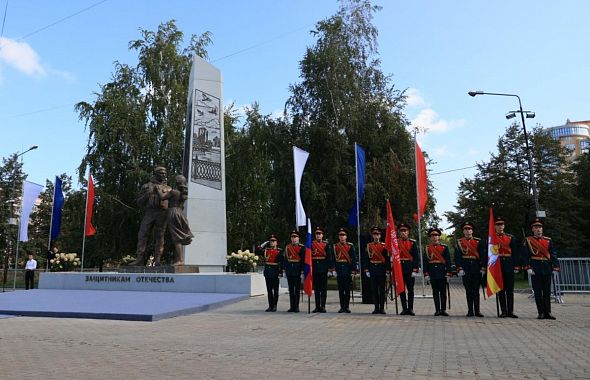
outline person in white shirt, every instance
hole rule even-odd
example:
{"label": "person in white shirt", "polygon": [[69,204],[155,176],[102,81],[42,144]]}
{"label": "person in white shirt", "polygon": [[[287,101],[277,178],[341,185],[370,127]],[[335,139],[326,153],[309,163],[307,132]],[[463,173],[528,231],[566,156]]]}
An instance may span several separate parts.
{"label": "person in white shirt", "polygon": [[34,274],[37,267],[37,261],[34,259],[32,254],[28,254],[28,260],[25,265],[25,284],[26,290],[35,288],[34,287]]}

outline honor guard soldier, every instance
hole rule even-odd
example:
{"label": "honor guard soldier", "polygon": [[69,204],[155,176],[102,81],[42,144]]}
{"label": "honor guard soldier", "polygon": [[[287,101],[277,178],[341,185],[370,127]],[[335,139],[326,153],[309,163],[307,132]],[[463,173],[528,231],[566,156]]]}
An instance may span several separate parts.
{"label": "honor guard soldier", "polygon": [[315,298],[315,307],[312,313],[325,313],[327,309],[325,309],[327,294],[327,277],[329,269],[332,268],[332,255],[330,245],[325,241],[323,239],[325,233],[324,229],[320,227],[316,227],[315,232],[315,238],[312,242],[312,261],[313,287]]}
{"label": "honor guard soldier", "polygon": [[425,247],[424,270],[425,280],[429,280],[432,288],[435,307],[435,316],[448,316],[446,310],[448,277],[449,279],[451,275],[451,263],[449,250],[447,246],[440,243],[441,230],[436,227],[428,229],[428,235],[430,239],[430,243]]}
{"label": "honor guard soldier", "polygon": [[419,272],[419,262],[418,249],[415,240],[409,238],[410,226],[404,223],[400,223],[398,227],[399,233],[398,244],[400,255],[401,264],[405,287],[405,291],[400,294],[401,305],[403,310],[399,315],[415,315],[413,310],[414,296],[414,290],[415,278]]}
{"label": "honor guard soldier", "polygon": [[278,247],[278,240],[276,235],[273,234],[269,236],[268,247],[265,247],[262,251],[256,252],[264,256],[264,275],[266,284],[269,307],[264,311],[269,312],[276,312],[279,295],[279,279],[282,275],[283,254],[283,250]]}
{"label": "honor guard soldier", "polygon": [[480,301],[479,290],[481,282],[482,274],[486,273],[487,257],[487,245],[485,241],[479,238],[473,236],[474,225],[470,222],[464,222],[461,226],[464,236],[457,240],[457,244],[455,248],[455,263],[458,276],[462,277],[462,281],[465,288],[468,310],[467,317],[485,317],[480,311]]}
{"label": "honor guard soldier", "polygon": [[501,311],[500,318],[504,318],[508,317],[515,318],[519,317],[513,313],[514,305],[514,275],[520,271],[520,247],[515,237],[509,234],[504,233],[505,223],[505,219],[500,216],[495,218],[495,231],[499,241],[498,254],[500,259],[504,289],[497,293]]}
{"label": "honor guard soldier", "polygon": [[290,302],[290,308],[286,311],[291,312],[299,312],[299,306],[301,287],[301,281],[304,270],[305,246],[299,242],[300,236],[299,232],[297,230],[293,230],[290,234],[291,243],[286,246],[284,258],[284,268],[288,283]]}
{"label": "honor guard soldier", "polygon": [[556,319],[551,313],[551,278],[553,272],[559,272],[559,262],[556,255],[556,250],[553,242],[550,238],[543,236],[543,232],[544,222],[540,219],[536,218],[530,224],[533,235],[526,238],[525,245],[526,259],[528,263],[526,266],[527,271],[531,276],[532,285],[536,304],[538,312],[538,319]]}
{"label": "honor guard soldier", "polygon": [[347,241],[347,231],[343,228],[338,229],[338,242],[333,246],[334,256],[334,262],[337,278],[340,306],[338,313],[349,313],[351,312],[349,308],[352,276],[357,273],[357,266],[358,264],[356,251],[354,245]]}
{"label": "honor guard soldier", "polygon": [[365,265],[363,265],[366,276],[370,278],[374,304],[375,308],[372,314],[386,314],[384,310],[386,291],[386,280],[387,274],[390,270],[390,259],[384,243],[380,241],[381,235],[381,230],[378,226],[371,227],[371,232],[373,241],[367,245],[367,255],[365,258]]}

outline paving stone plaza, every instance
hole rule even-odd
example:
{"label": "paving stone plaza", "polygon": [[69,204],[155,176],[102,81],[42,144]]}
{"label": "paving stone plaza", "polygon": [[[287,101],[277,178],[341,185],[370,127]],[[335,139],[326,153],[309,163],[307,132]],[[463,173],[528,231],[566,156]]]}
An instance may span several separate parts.
{"label": "paving stone plaza", "polygon": [[289,295],[281,295],[277,313],[265,313],[266,296],[255,297],[213,310],[154,322],[139,322],[81,319],[12,317],[0,319],[0,379],[133,379],[164,378],[189,379],[277,378],[298,379],[335,378],[378,379],[557,379],[590,378],[590,296],[566,294],[564,304],[552,304],[557,321],[537,320],[534,302],[525,294],[516,294],[515,309],[518,319],[497,319],[494,300],[482,301],[483,318],[466,318],[466,305],[462,286],[453,284],[451,317],[433,317],[433,299],[416,299],[416,317],[396,316],[390,303],[386,315],[371,315],[372,305],[351,304],[352,314],[338,314],[338,296],[336,291],[329,292],[326,314],[287,313]]}

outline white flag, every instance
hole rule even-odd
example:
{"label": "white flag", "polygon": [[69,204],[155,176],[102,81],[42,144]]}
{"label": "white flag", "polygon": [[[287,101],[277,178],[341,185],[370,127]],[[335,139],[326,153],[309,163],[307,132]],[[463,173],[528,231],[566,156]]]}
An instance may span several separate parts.
{"label": "white flag", "polygon": [[294,164],[295,186],[296,210],[296,226],[306,226],[306,216],[305,211],[302,204],[300,194],[300,186],[303,173],[309,154],[309,153],[301,149],[294,146],[293,148]]}
{"label": "white flag", "polygon": [[43,189],[43,186],[38,184],[27,181],[24,181],[23,190],[23,198],[21,211],[19,235],[19,240],[24,242],[28,241],[28,231],[29,217],[35,202]]}

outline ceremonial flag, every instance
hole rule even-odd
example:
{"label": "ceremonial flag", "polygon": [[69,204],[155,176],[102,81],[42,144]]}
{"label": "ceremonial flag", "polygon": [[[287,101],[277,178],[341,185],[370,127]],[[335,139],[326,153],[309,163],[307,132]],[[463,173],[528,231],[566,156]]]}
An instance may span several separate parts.
{"label": "ceremonial flag", "polygon": [[405,287],[402,270],[397,237],[395,223],[393,217],[389,200],[387,200],[387,217],[386,240],[386,248],[390,254],[391,260],[392,281],[395,285],[396,294],[398,295],[405,291]]}
{"label": "ceremonial flag", "polygon": [[415,144],[416,184],[417,193],[418,213],[414,214],[414,218],[417,222],[421,219],[426,209],[428,198],[428,185],[425,159],[422,151],[420,147],[416,141]]}
{"label": "ceremonial flag", "polygon": [[303,173],[309,154],[309,153],[301,149],[294,146],[293,148],[294,166],[295,183],[296,215],[296,223],[297,227],[305,225],[306,221],[306,216],[305,211],[302,204],[300,194],[300,189],[301,181]]}
{"label": "ceremonial flag", "polygon": [[486,292],[488,297],[504,289],[501,267],[501,263],[499,259],[499,240],[495,231],[494,220],[492,208],[490,208],[489,226],[488,247],[487,281]]}
{"label": "ceremonial flag", "polygon": [[96,233],[96,229],[92,224],[92,220],[93,210],[95,199],[93,178],[92,175],[89,175],[87,195],[86,204],[85,228],[85,236],[92,236]]}
{"label": "ceremonial flag", "polygon": [[19,241],[28,241],[28,231],[29,217],[35,202],[39,196],[44,186],[38,184],[27,181],[25,181],[23,187],[23,198],[22,202],[20,220],[19,237]]}
{"label": "ceremonial flag", "polygon": [[54,191],[53,203],[51,221],[50,234],[51,240],[55,240],[59,237],[60,231],[62,213],[62,209],[64,202],[64,197],[62,187],[62,181],[56,176]]}
{"label": "ceremonial flag", "polygon": [[305,249],[304,272],[304,292],[310,297],[312,294],[313,286],[313,282],[312,257],[311,248],[312,242],[312,238],[311,223],[309,219],[307,221],[307,233]]}
{"label": "ceremonial flag", "polygon": [[365,153],[363,148],[359,145],[355,143],[356,169],[356,201],[352,209],[349,214],[348,221],[349,226],[358,226],[358,214],[360,209],[360,205],[364,194],[365,171]]}

